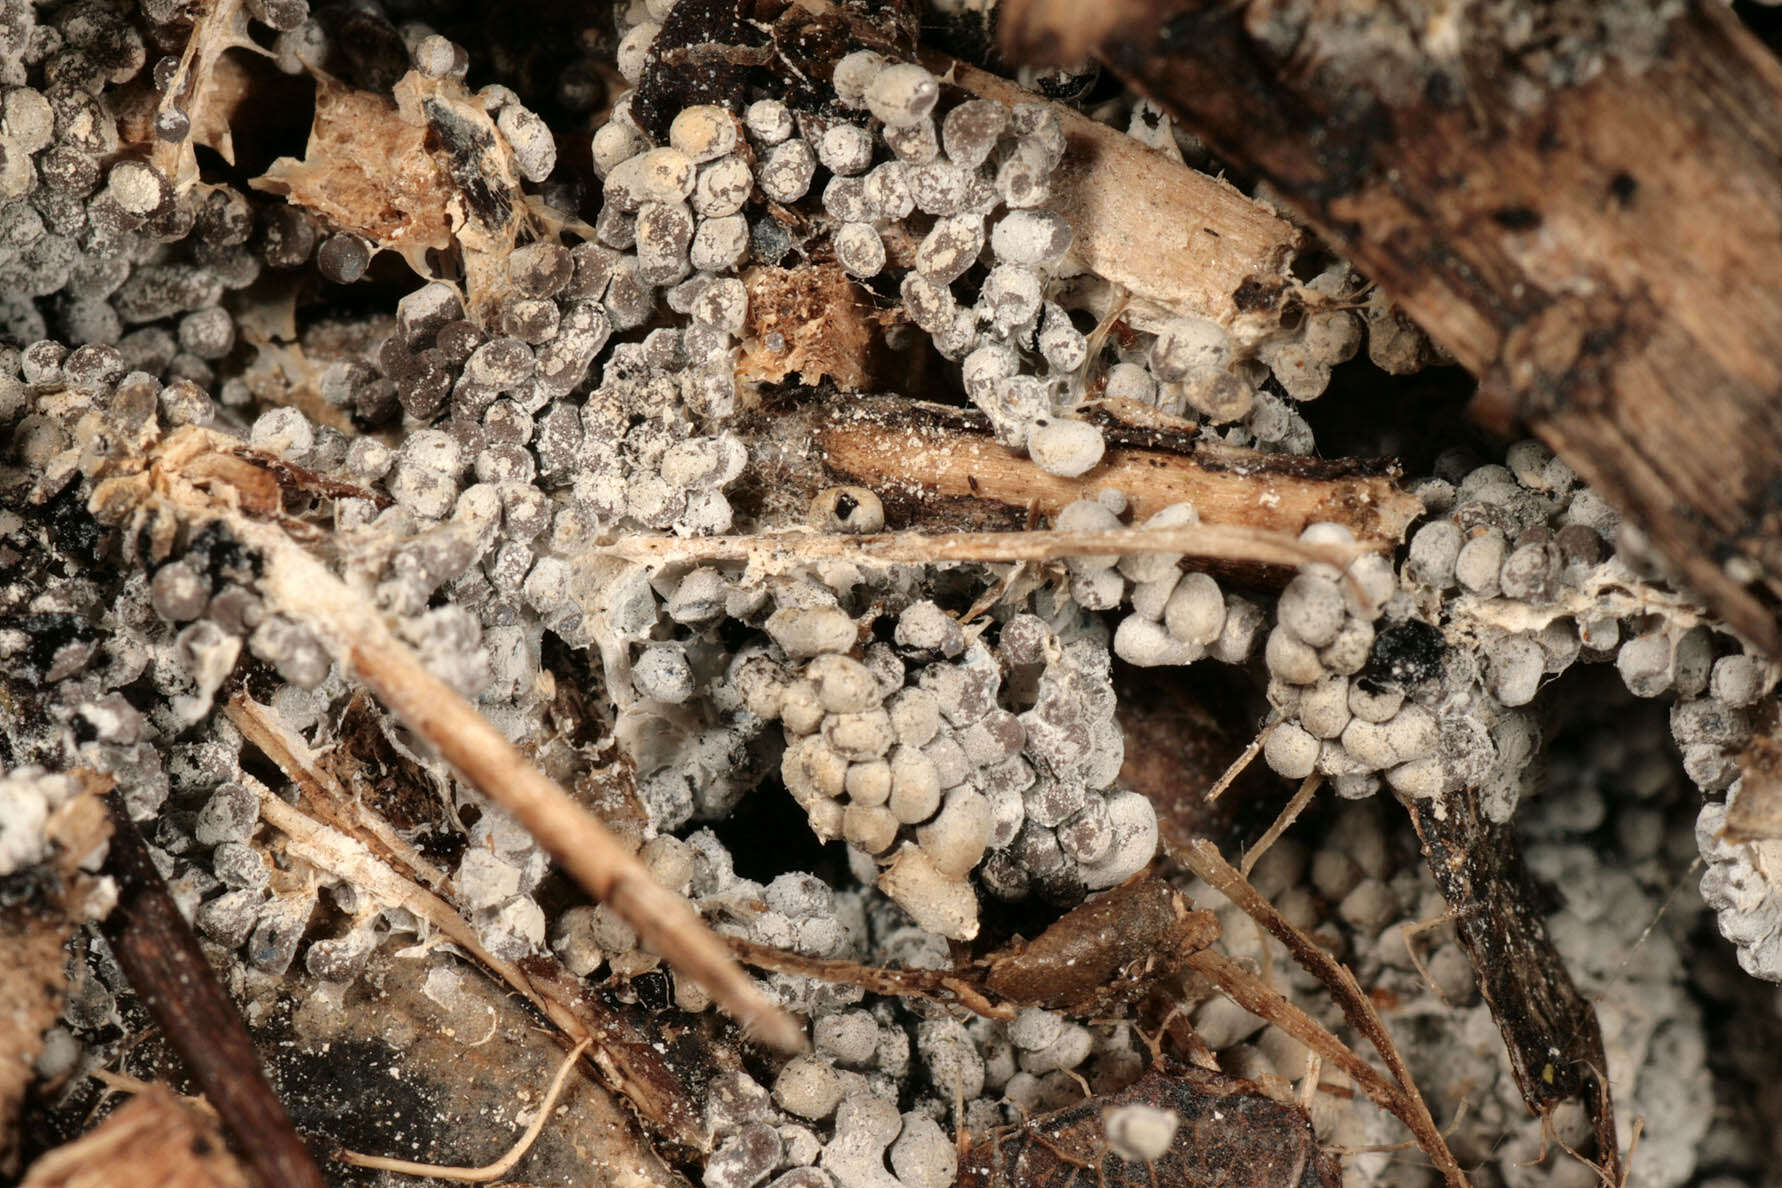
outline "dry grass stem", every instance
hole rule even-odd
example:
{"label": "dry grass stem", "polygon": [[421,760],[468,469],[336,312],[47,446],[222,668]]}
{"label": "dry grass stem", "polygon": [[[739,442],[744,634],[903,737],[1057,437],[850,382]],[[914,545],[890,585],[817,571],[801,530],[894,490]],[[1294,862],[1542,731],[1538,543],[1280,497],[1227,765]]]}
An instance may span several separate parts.
{"label": "dry grass stem", "polygon": [[1044,530],[1000,532],[841,534],[798,532],[694,538],[628,536],[598,548],[596,552],[640,562],[664,563],[742,561],[768,569],[822,559],[841,559],[864,563],[925,564],[948,562],[1047,562],[1088,555],[1169,552],[1193,558],[1293,567],[1324,562],[1343,569],[1366,549],[1305,543],[1292,536],[1234,525],[1201,524],[1174,528],[1134,528],[1095,532]]}
{"label": "dry grass stem", "polygon": [[150,506],[194,526],[215,519],[264,559],[260,587],[270,606],[312,629],[339,662],[475,787],[516,818],[592,896],[612,906],[644,940],[762,1041],[787,1052],[803,1048],[804,1028],[764,997],[686,902],[659,885],[622,842],[532,764],[460,694],[430,672],[397,637],[361,591],[354,590],[291,538],[284,527],[242,514],[244,484],[252,488],[266,472],[234,455],[229,439],[187,428],[170,436],[137,472],[108,479],[94,493],[96,510],[132,503]]}
{"label": "dry grass stem", "polygon": [[545,1005],[518,968],[486,951],[474,929],[445,900],[391,868],[358,839],[314,819],[285,802],[254,777],[243,772],[242,782],[259,797],[262,818],[285,835],[285,853],[346,882],[383,904],[402,908],[438,931],[500,977],[540,1009]]}
{"label": "dry grass stem", "polygon": [[1010,1020],[1017,1014],[1011,1005],[993,1002],[961,976],[944,970],[902,969],[868,966],[850,961],[814,958],[737,937],[730,937],[730,947],[740,961],[754,967],[831,982],[858,986],[873,994],[922,998],[958,1004],[986,1018]]}
{"label": "dry grass stem", "polygon": [[312,810],[326,815],[330,824],[365,843],[386,860],[394,860],[414,881],[440,892],[447,886],[447,875],[423,855],[383,819],[369,810],[316,764],[316,757],[302,737],[279,721],[276,716],[242,692],[235,693],[224,710],[246,740],[272,760],[289,779],[299,787]]}
{"label": "dry grass stem", "polygon": [[1278,723],[1278,719],[1264,726],[1205,794],[1205,799],[1209,804],[1217,801],[1249,766],[1260,752],[1270,734]]}
{"label": "dry grass stem", "polygon": [[1259,860],[1297,819],[1322,785],[1324,777],[1318,772],[1306,778],[1270,827],[1243,856],[1240,869],[1246,878]]}

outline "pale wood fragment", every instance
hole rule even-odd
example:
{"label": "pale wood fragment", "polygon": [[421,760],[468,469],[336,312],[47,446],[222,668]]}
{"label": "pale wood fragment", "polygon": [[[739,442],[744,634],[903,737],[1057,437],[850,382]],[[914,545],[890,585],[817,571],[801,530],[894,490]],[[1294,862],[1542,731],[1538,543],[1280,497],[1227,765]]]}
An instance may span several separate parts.
{"label": "pale wood fragment", "polygon": [[1126,0],[1088,7],[1059,0],[1010,0],[999,27],[1018,60],[1063,60],[1092,51],[1297,208],[1481,382],[1478,413],[1501,429],[1524,423],[1647,534],[1726,621],[1774,657],[1782,653],[1782,287],[1782,66],[1724,4],[1701,0],[1602,18],[1591,0],[1533,6],[1532,20],[1569,31],[1552,53],[1527,57],[1521,8],[1396,6],[1353,0],[1299,6],[1205,0]]}
{"label": "pale wood fragment", "polygon": [[1061,269],[1062,275],[1093,274],[1129,294],[1128,319],[1136,325],[1147,327],[1181,314],[1211,319],[1233,327],[1240,339],[1269,326],[1262,296],[1296,286],[1288,268],[1304,237],[1291,223],[1226,182],[1166,157],[1120,131],[1061,104],[1049,102],[1009,80],[966,64],[934,57],[928,63],[971,94],[1007,104],[1045,103],[1057,117],[1068,147],[1052,178],[1048,206],[1071,224],[1074,243]]}
{"label": "pale wood fragment", "polygon": [[122,1106],[93,1131],[40,1157],[27,1172],[20,1188],[249,1188],[253,1182],[223,1143],[215,1118],[182,1102],[164,1085],[152,1084]]}
{"label": "pale wood fragment", "polygon": [[1423,509],[1420,500],[1398,488],[1390,464],[1305,458],[1240,449],[1205,440],[1191,427],[1134,425],[1105,413],[1096,414],[1110,445],[1100,465],[1078,479],[1050,475],[1024,456],[995,442],[985,418],[976,412],[905,400],[867,399],[813,414],[807,424],[820,466],[838,480],[869,487],[885,500],[888,510],[929,508],[967,516],[969,503],[1008,524],[1024,523],[1030,516],[1053,517],[1069,503],[1110,487],[1125,493],[1134,525],[1171,504],[1192,502],[1203,525],[1295,536],[1311,523],[1332,522],[1347,527],[1365,549],[1393,550]]}

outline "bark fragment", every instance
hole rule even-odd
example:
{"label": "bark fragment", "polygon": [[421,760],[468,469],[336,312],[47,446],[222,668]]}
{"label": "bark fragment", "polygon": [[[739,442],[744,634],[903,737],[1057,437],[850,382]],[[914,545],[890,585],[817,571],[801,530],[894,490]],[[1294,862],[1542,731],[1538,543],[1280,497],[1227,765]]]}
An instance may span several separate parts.
{"label": "bark fragment", "polygon": [[1055,0],[1017,0],[1003,8],[1005,43],[1026,61],[1092,51],[1202,134],[1226,157],[1261,176],[1394,297],[1430,336],[1483,381],[1477,412],[1503,426],[1520,419],[1641,528],[1730,623],[1774,656],[1782,649],[1776,609],[1782,593],[1782,289],[1773,263],[1782,252],[1782,67],[1722,4],[1537,6],[1540,36],[1529,37],[1488,9],[1397,8],[1352,0],[1306,7],[1185,0],[1123,0],[1088,15]]}
{"label": "bark fragment", "polygon": [[1479,988],[1502,1033],[1522,1096],[1532,1111],[1545,1117],[1566,1100],[1579,1100],[1593,1119],[1599,1163],[1611,1174],[1618,1165],[1619,1156],[1602,1035],[1593,1005],[1579,993],[1547,932],[1537,893],[1513,829],[1488,822],[1472,789],[1436,800],[1417,800],[1411,811],[1428,866],[1451,910],[1459,940],[1472,962]]}

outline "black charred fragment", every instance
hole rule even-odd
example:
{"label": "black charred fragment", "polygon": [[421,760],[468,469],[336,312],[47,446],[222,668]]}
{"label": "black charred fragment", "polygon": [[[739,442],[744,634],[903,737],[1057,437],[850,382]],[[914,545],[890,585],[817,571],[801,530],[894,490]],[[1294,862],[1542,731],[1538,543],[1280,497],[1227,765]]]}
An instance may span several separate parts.
{"label": "black charred fragment", "polygon": [[46,504],[51,543],[59,550],[72,557],[89,558],[97,553],[102,531],[87,509],[85,499],[78,484],[70,484]]}
{"label": "black charred fragment", "polygon": [[248,584],[259,578],[262,567],[261,559],[240,544],[221,520],[213,520],[206,524],[193,539],[185,552],[184,559],[197,564],[214,592],[229,582]]}
{"label": "black charred fragment", "polygon": [[666,143],[672,118],[685,107],[710,103],[740,112],[751,67],[726,59],[744,55],[700,54],[697,61],[686,61],[684,51],[698,46],[756,48],[764,41],[758,30],[744,20],[743,0],[683,0],[670,10],[652,44],[639,84],[632,97],[631,112],[638,125],[658,143]]}
{"label": "black charred fragment", "polygon": [[37,685],[52,668],[63,649],[70,646],[92,644],[100,638],[101,632],[80,615],[64,612],[38,612],[0,620],[0,629],[22,632],[27,641],[24,656],[28,668],[21,674],[29,684]]}
{"label": "black charred fragment", "polygon": [[444,102],[431,98],[424,101],[423,108],[429,127],[429,149],[445,155],[447,170],[465,199],[467,211],[486,229],[492,231],[505,227],[513,215],[512,200],[506,185],[491,180],[487,163],[497,151],[496,141],[488,130],[462,117]]}
{"label": "black charred fragment", "polygon": [[1241,312],[1272,311],[1278,307],[1286,290],[1285,284],[1278,281],[1264,281],[1248,278],[1233,292],[1233,305]]}
{"label": "black charred fragment", "polygon": [[1541,892],[1526,867],[1514,828],[1496,825],[1484,817],[1475,788],[1464,788],[1454,794],[1411,802],[1412,814],[1426,862],[1452,913],[1459,940],[1472,962],[1478,985],[1505,1041],[1519,1089],[1530,1109],[1544,1118],[1563,1102],[1578,1099],[1593,1120],[1599,1160],[1613,1172],[1618,1150],[1601,1030],[1592,1004],[1580,994],[1544,926],[1550,899]]}
{"label": "black charred fragment", "polygon": [[1438,627],[1419,620],[1408,619],[1381,629],[1377,634],[1366,666],[1358,679],[1371,692],[1408,689],[1440,675],[1446,644]]}
{"label": "black charred fragment", "polygon": [[1512,205],[1493,210],[1490,217],[1498,226],[1511,231],[1530,231],[1538,228],[1543,221],[1539,212],[1529,207],[1521,205]]}

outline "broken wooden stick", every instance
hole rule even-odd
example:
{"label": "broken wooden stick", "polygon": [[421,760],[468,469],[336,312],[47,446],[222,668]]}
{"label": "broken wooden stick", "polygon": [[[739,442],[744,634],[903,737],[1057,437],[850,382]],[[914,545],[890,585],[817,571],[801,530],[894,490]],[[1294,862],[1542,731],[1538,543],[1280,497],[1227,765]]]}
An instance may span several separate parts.
{"label": "broken wooden stick", "polygon": [[1782,203],[1782,66],[1725,5],[1699,0],[1606,21],[1589,0],[1539,6],[1543,27],[1572,29],[1549,55],[1516,48],[1515,18],[1487,8],[1384,7],[1366,0],[1295,6],[1201,0],[1125,0],[1089,6],[1057,0],[1011,0],[1000,9],[1003,43],[1019,61],[1073,61],[1092,53],[1183,120],[1225,156],[1261,177],[1382,286],[1430,336],[1482,380],[1478,412],[1502,427],[1521,419],[1666,553],[1723,618],[1773,656],[1781,654],[1782,486]]}
{"label": "broken wooden stick", "polygon": [[1427,866],[1448,905],[1459,941],[1472,963],[1479,989],[1501,1032],[1522,1097],[1532,1112],[1545,1118],[1563,1101],[1579,1100],[1591,1117],[1605,1183],[1617,1184],[1620,1157],[1601,1028],[1592,1003],[1577,988],[1546,927],[1540,895],[1525,864],[1515,828],[1491,822],[1482,811],[1476,790],[1464,787],[1455,794],[1416,800],[1409,806]]}
{"label": "broken wooden stick", "polygon": [[106,868],[118,882],[118,902],[102,929],[124,973],[263,1183],[298,1188],[322,1188],[324,1182],[309,1152],[262,1073],[257,1054],[243,1022],[202,953],[197,940],[174,903],[138,832],[114,794],[110,799],[113,830]]}
{"label": "broken wooden stick", "polygon": [[1376,551],[1396,549],[1410,523],[1424,513],[1420,500],[1396,487],[1397,470],[1387,461],[1305,458],[1235,448],[1206,440],[1190,426],[1137,424],[1098,409],[1092,416],[1108,443],[1102,463],[1080,479],[1054,476],[994,440],[987,419],[979,412],[899,399],[868,398],[810,413],[799,425],[815,443],[818,461],[830,479],[871,488],[885,502],[888,522],[910,528],[1026,527],[1031,514],[1053,517],[1068,504],[1110,486],[1127,494],[1133,524],[1175,503],[1193,503],[1203,526],[1238,528],[1294,537],[1316,521],[1342,524],[1365,547]]}
{"label": "broken wooden stick", "polygon": [[[242,514],[236,470],[265,474],[233,453],[233,441],[189,426],[169,436],[135,471],[104,480],[94,491],[92,507],[107,514],[147,502],[192,526],[215,521],[261,558],[260,589],[271,606],[312,630],[339,662],[474,786],[515,818],[594,897],[613,906],[649,946],[710,993],[715,1001],[766,1043],[793,1052],[804,1045],[804,1028],[762,994],[686,902],[653,880],[641,862],[603,824],[542,773],[461,695],[426,669],[369,602],[291,538],[284,526]],[[196,484],[187,470],[202,472],[208,487]],[[205,464],[219,460],[230,465],[225,471]]]}

